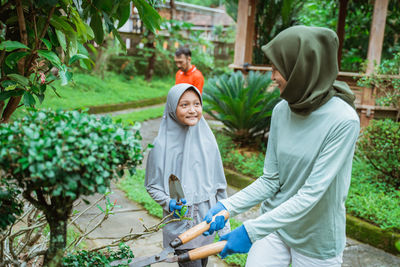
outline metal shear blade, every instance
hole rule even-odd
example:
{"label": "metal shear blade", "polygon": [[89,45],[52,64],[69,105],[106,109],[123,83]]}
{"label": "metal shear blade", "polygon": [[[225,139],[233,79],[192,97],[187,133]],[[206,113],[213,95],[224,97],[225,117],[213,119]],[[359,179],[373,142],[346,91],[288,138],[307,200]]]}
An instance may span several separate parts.
{"label": "metal shear blade", "polygon": [[[142,267],[147,266],[154,263],[165,261],[169,262],[173,262],[174,261],[174,257],[168,258],[168,255],[173,252],[175,250],[171,247],[166,247],[161,253],[154,255],[146,257],[141,257],[135,258],[129,263],[129,267]],[[122,261],[117,263],[117,265],[119,264],[128,263],[126,262],[128,261],[124,260]],[[113,262],[112,266],[116,266]]]}

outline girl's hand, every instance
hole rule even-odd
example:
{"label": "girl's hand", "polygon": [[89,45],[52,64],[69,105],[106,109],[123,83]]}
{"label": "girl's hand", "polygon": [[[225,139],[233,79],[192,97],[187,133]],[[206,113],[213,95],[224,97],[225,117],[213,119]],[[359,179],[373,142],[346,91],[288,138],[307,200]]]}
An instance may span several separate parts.
{"label": "girl's hand", "polygon": [[181,203],[176,203],[178,202],[174,199],[171,199],[169,203],[169,208],[170,212],[174,212],[174,215],[172,215],[176,218],[179,218],[187,214],[188,208],[187,210],[187,206],[184,205],[187,203],[186,199],[182,198],[181,201]]}

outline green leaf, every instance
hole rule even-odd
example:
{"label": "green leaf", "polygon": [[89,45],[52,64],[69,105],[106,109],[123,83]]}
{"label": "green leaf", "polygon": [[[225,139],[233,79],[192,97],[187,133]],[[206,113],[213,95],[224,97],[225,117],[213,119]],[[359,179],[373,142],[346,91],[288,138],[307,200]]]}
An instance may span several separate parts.
{"label": "green leaf", "polygon": [[96,36],[95,35],[91,27],[86,23],[84,23],[85,29],[86,27],[87,36],[91,38],[87,38],[91,40],[92,39]]}
{"label": "green leaf", "polygon": [[105,0],[100,0],[96,1],[96,6],[100,9],[107,12],[108,13],[112,10],[113,6],[113,1]]}
{"label": "green leaf", "polygon": [[113,29],[112,31],[113,33],[117,38],[119,42],[123,49],[126,49],[126,45],[124,41],[122,39],[120,35],[116,29]]}
{"label": "green leaf", "polygon": [[50,24],[56,28],[57,30],[61,30],[64,32],[68,32],[75,33],[75,31],[70,24],[66,21],[67,19],[66,17],[62,16],[52,16],[52,17],[50,20]]}
{"label": "green leaf", "polygon": [[46,50],[38,50],[37,52],[39,56],[45,58],[51,62],[54,65],[59,68],[61,68],[61,61],[58,56],[54,52]]}
{"label": "green leaf", "polygon": [[36,102],[34,98],[30,93],[26,92],[25,93],[23,98],[23,102],[25,106],[33,107]]}
{"label": "green leaf", "polygon": [[67,47],[66,46],[66,38],[64,33],[58,30],[56,30],[56,34],[58,41],[60,44],[64,52],[66,52]]}
{"label": "green leaf", "polygon": [[5,63],[11,68],[13,68],[16,64],[17,66],[18,61],[22,58],[29,54],[29,52],[23,51],[19,51],[21,52],[16,52],[9,54],[5,60]]}
{"label": "green leaf", "polygon": [[72,73],[68,71],[65,65],[63,65],[63,66],[59,71],[59,75],[61,79],[61,85],[63,86],[68,84],[68,83],[72,78]]}
{"label": "green leaf", "polygon": [[17,41],[6,40],[8,41],[1,42],[0,45],[0,50],[4,50],[5,48],[6,52],[9,52],[18,49],[30,49],[30,48],[23,44]]}
{"label": "green leaf", "polygon": [[129,18],[130,14],[130,4],[128,1],[127,3],[118,5],[118,9],[117,12],[119,21],[117,29],[123,26]]}
{"label": "green leaf", "polygon": [[41,38],[42,41],[46,46],[48,50],[51,50],[52,46],[51,42],[48,40],[44,38]]}
{"label": "green leaf", "polygon": [[104,32],[102,20],[98,13],[94,13],[91,19],[90,26],[92,28],[95,35],[95,39],[96,43],[100,45],[103,41],[104,37]]}
{"label": "green leaf", "polygon": [[146,27],[147,28],[154,33],[155,33],[157,29],[160,29],[161,17],[153,7],[148,4],[145,0],[133,0],[133,2],[139,13],[141,19]]}
{"label": "green leaf", "polygon": [[89,59],[89,57],[85,55],[81,54],[77,54],[73,56],[72,56],[69,61],[69,65],[73,64],[76,61],[80,59]]}
{"label": "green leaf", "polygon": [[41,105],[43,101],[45,96],[44,94],[37,94],[37,96],[40,102]]}
{"label": "green leaf", "polygon": [[25,87],[29,85],[29,81],[28,78],[25,77],[21,75],[17,74],[8,74],[7,76],[12,80],[17,82]]}
{"label": "green leaf", "polygon": [[16,90],[12,90],[1,92],[0,93],[0,101],[3,101],[13,96],[19,96],[23,95],[25,91],[20,89],[14,89]]}

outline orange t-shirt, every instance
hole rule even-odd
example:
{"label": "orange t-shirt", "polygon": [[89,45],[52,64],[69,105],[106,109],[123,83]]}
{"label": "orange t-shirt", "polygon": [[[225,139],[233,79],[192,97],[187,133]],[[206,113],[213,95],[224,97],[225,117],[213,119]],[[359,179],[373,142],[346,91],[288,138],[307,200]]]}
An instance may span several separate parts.
{"label": "orange t-shirt", "polygon": [[195,86],[200,92],[202,94],[203,87],[204,83],[204,78],[201,72],[193,65],[192,66],[187,72],[184,72],[180,70],[176,73],[176,84],[183,83],[187,83]]}

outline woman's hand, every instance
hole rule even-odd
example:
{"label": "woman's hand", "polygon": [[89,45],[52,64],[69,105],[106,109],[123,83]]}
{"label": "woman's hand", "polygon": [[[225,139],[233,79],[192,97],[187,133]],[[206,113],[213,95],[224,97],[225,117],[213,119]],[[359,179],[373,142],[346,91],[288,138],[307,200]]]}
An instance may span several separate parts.
{"label": "woman's hand", "polygon": [[237,228],[231,232],[225,235],[221,236],[220,241],[226,240],[227,242],[224,248],[220,253],[221,258],[225,258],[227,256],[236,253],[247,253],[250,249],[252,245],[252,243],[244,226],[245,225],[241,225],[241,226]]}
{"label": "woman's hand", "polygon": [[206,221],[208,223],[212,222],[211,223],[210,226],[209,230],[204,232],[203,235],[206,236],[213,234],[214,232],[224,228],[225,224],[227,220],[225,220],[224,216],[217,216],[213,222],[210,221],[212,221],[213,216],[220,212],[221,211],[226,209],[222,203],[221,202],[217,202],[217,204],[210,209],[207,213],[203,221]]}

